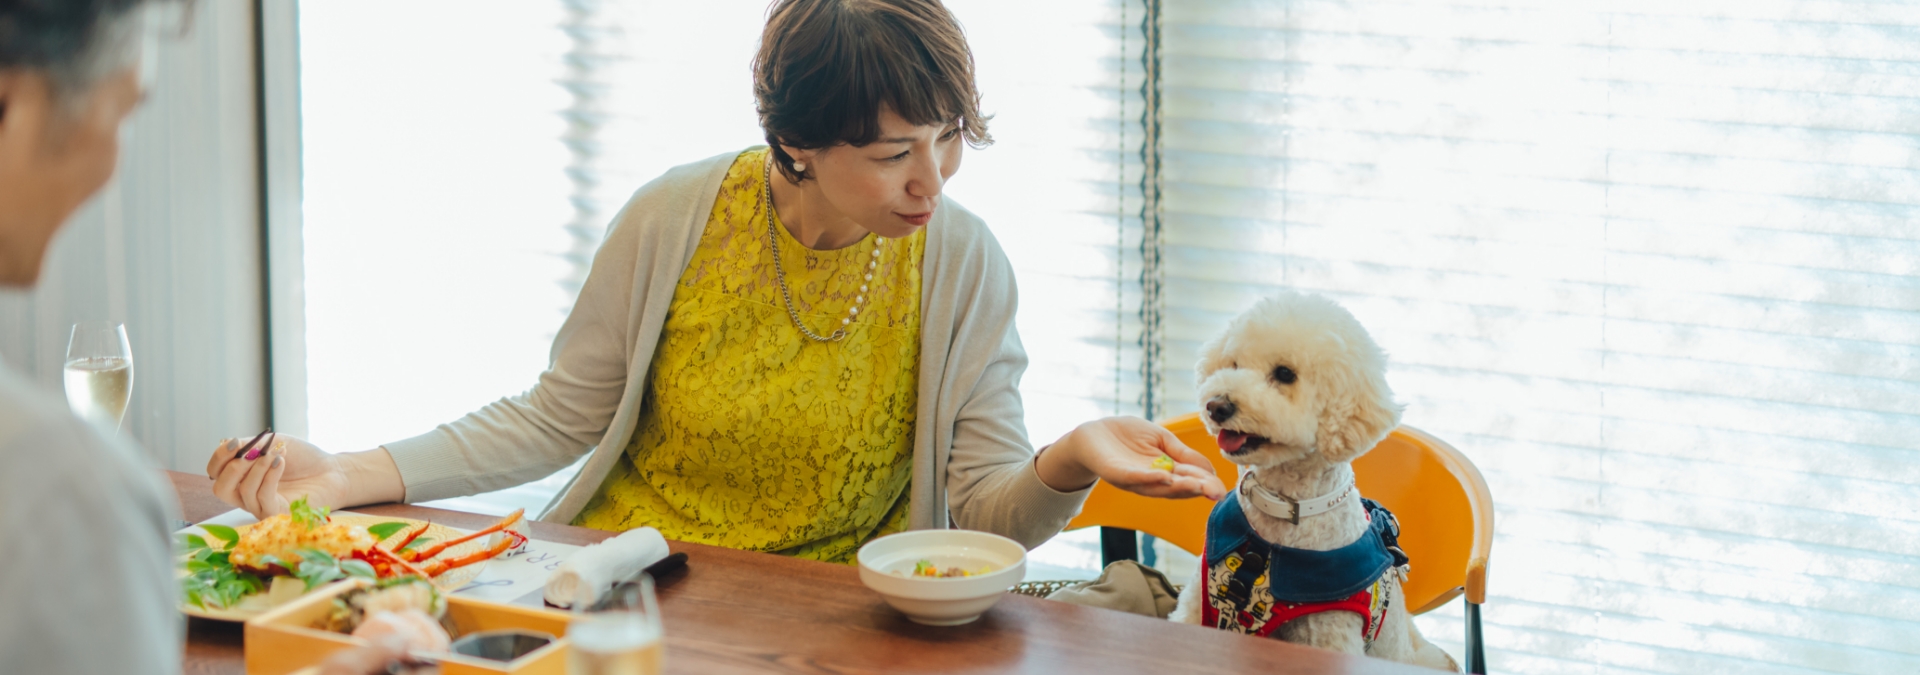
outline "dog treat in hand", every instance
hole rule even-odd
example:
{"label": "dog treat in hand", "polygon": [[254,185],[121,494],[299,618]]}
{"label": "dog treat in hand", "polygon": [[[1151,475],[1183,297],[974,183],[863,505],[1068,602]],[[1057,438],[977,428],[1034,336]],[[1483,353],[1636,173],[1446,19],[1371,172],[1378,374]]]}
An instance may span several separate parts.
{"label": "dog treat in hand", "polygon": [[1164,471],[1171,472],[1175,470],[1176,465],[1173,459],[1167,455],[1163,454],[1152,462],[1152,466],[1157,469]]}

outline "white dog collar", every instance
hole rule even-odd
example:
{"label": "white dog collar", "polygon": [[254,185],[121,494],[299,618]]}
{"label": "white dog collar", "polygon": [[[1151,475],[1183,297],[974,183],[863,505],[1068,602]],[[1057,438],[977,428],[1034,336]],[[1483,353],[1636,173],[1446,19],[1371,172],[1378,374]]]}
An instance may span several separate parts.
{"label": "white dog collar", "polygon": [[1297,525],[1302,518],[1319,515],[1333,510],[1347,501],[1354,492],[1354,483],[1349,481],[1344,488],[1328,494],[1304,500],[1291,500],[1258,484],[1252,473],[1248,473],[1238,482],[1243,501],[1269,516]]}

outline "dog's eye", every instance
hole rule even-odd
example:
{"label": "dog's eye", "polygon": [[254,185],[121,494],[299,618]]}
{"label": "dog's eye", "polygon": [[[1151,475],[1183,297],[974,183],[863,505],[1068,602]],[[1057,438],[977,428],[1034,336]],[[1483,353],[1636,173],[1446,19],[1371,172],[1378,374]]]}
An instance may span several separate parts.
{"label": "dog's eye", "polygon": [[1273,371],[1272,377],[1281,384],[1292,384],[1297,381],[1297,375],[1294,370],[1286,366],[1278,366]]}

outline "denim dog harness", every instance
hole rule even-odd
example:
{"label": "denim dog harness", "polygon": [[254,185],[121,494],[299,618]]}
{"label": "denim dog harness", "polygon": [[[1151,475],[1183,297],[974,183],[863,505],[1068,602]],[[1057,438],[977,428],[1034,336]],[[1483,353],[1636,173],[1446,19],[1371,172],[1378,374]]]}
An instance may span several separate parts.
{"label": "denim dog harness", "polygon": [[1202,617],[1204,626],[1265,637],[1287,622],[1311,614],[1330,611],[1352,611],[1363,617],[1363,638],[1370,644],[1378,635],[1390,600],[1384,580],[1389,570],[1405,565],[1408,559],[1397,547],[1398,525],[1390,512],[1375,501],[1362,499],[1370,523],[1369,530],[1348,546],[1328,551],[1314,551],[1277,545],[1264,541],[1251,529],[1236,491],[1219,501],[1209,518],[1204,548],[1206,594]]}

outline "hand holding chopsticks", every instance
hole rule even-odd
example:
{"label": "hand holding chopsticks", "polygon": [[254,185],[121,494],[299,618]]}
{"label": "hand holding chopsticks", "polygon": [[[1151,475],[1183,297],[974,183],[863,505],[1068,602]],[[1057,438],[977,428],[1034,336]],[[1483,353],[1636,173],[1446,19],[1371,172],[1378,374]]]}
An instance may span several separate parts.
{"label": "hand holding chopsticks", "polygon": [[315,505],[337,507],[348,505],[350,483],[340,459],[299,438],[276,433],[269,429],[249,439],[240,438],[224,440],[211,454],[207,469],[208,476],[214,480],[213,491],[218,498],[262,518],[286,512],[291,501],[305,496]]}
{"label": "hand holding chopsticks", "polygon": [[[273,443],[274,435],[270,426],[246,443],[239,446],[233,458],[238,459],[244,458],[249,460],[256,459]],[[266,437],[267,441],[256,448],[255,444],[261,441],[262,437]],[[209,478],[215,478],[210,473]]]}

